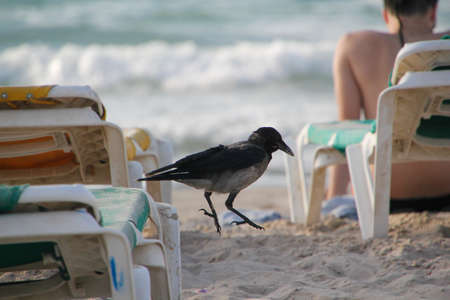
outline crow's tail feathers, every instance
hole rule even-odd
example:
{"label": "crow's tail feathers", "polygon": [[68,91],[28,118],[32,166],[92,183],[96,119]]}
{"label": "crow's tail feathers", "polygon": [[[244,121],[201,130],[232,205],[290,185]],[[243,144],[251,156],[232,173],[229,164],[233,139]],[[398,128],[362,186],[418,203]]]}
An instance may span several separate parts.
{"label": "crow's tail feathers", "polygon": [[175,164],[172,164],[168,165],[164,167],[154,170],[145,174],[147,176],[152,176],[152,175],[160,173],[164,171],[169,170],[173,168],[175,168]]}

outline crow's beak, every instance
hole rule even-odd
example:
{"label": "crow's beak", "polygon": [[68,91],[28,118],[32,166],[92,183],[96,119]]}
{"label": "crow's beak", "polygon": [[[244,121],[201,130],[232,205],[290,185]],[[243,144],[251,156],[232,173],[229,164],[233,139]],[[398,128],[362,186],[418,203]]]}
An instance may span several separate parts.
{"label": "crow's beak", "polygon": [[294,154],[292,150],[282,141],[281,141],[277,143],[278,148],[282,151],[292,156],[294,156]]}

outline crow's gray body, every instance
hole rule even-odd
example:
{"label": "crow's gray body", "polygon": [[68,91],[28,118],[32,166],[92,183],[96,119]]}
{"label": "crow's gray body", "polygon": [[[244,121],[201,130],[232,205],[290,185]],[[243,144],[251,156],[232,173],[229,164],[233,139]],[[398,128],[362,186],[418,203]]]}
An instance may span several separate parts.
{"label": "crow's gray body", "polygon": [[[197,176],[204,178],[182,179],[175,179],[175,181],[191,186],[197,189],[202,189],[208,192],[227,193],[238,192],[256,181],[266,170],[271,158],[262,148],[256,145],[241,142],[225,146],[218,146],[222,149],[207,159],[209,166],[215,166],[216,164],[223,165],[224,169],[215,167],[211,168],[205,166],[203,170],[203,176]],[[238,157],[234,159],[234,163],[222,164],[227,161],[229,156]],[[248,159],[249,154],[254,156]],[[194,159],[193,163],[196,163]]]}
{"label": "crow's gray body", "polygon": [[222,193],[230,193],[226,203],[226,207],[241,217],[244,221],[235,223],[239,224],[246,223],[258,229],[263,229],[261,226],[257,225],[233,208],[232,204],[238,192],[254,182],[265,172],[272,157],[271,153],[279,149],[291,155],[294,155],[287,145],[282,141],[281,136],[275,129],[268,127],[263,127],[254,132],[247,141],[238,142],[227,146],[222,145],[194,154],[185,157],[172,164],[153,171],[146,174],[147,177],[138,180],[173,180],[205,191],[205,197],[211,209],[211,213],[203,209],[204,214],[214,218],[217,230],[220,234],[220,226],[217,219],[217,215],[211,201],[210,196],[213,192]]}

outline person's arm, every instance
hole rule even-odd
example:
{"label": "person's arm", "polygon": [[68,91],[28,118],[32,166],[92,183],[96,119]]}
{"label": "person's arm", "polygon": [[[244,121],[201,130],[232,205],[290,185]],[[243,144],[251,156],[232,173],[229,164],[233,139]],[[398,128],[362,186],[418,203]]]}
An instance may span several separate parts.
{"label": "person's arm", "polygon": [[[359,120],[362,106],[362,95],[352,67],[353,55],[357,55],[357,45],[355,38],[352,34],[347,34],[339,40],[334,57],[333,70],[334,86],[335,94],[338,110],[338,114],[339,120],[343,120],[354,119]],[[347,165],[338,165],[330,168],[330,177],[329,186],[326,197],[328,199],[339,195],[343,195],[347,193],[347,189],[350,179]]]}
{"label": "person's arm", "polygon": [[359,120],[362,106],[362,94],[352,66],[358,58],[358,44],[356,34],[348,34],[344,36],[339,40],[334,57],[333,70],[334,88],[336,100],[338,108],[338,114],[339,120]]}

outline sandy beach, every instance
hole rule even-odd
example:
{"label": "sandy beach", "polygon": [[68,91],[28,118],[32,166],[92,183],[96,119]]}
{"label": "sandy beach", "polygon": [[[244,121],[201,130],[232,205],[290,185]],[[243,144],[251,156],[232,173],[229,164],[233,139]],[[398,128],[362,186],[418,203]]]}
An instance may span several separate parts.
{"label": "sandy beach", "polygon": [[[208,207],[201,191],[184,188],[174,189],[174,204],[177,208],[181,224],[182,292],[183,299],[373,299],[450,299],[450,212],[432,213],[407,213],[391,215],[389,236],[386,238],[362,241],[357,221],[328,217],[314,227],[307,228],[301,225],[291,223],[288,218],[289,212],[286,189],[282,187],[250,187],[239,194],[235,202],[236,208],[277,210],[284,219],[264,223],[265,232],[246,226],[224,227],[221,237],[216,233],[212,220],[202,215],[197,209]],[[212,195],[218,214],[225,211],[223,195]]]}

